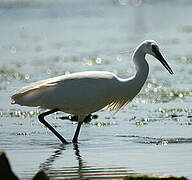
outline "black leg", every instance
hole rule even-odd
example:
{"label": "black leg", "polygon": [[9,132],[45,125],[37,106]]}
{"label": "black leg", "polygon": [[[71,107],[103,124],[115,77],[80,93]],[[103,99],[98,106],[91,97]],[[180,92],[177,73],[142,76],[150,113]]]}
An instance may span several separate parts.
{"label": "black leg", "polygon": [[77,143],[78,142],[78,138],[81,126],[83,122],[81,121],[79,121],[77,127],[72,141],[73,143]]}
{"label": "black leg", "polygon": [[58,137],[63,144],[67,144],[68,143],[55,129],[46,121],[45,121],[44,117],[48,115],[56,112],[60,110],[58,109],[54,109],[43,113],[38,116],[39,121],[43,124],[53,133]]}

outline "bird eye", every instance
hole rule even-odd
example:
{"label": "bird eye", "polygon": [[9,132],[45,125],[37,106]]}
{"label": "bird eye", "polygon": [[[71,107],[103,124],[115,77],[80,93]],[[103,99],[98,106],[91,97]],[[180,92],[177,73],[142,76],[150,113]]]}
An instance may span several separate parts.
{"label": "bird eye", "polygon": [[154,53],[157,49],[157,46],[154,44],[152,44],[152,50]]}

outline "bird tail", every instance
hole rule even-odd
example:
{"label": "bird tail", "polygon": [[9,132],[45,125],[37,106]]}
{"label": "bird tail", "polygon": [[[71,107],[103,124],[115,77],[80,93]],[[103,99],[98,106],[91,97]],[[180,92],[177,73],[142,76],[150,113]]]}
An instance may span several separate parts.
{"label": "bird tail", "polygon": [[24,106],[22,105],[28,106],[36,106],[36,104],[34,105],[34,100],[37,100],[38,99],[38,95],[36,98],[35,94],[36,90],[28,90],[30,91],[22,92],[18,92],[15,94],[11,96],[11,104],[18,104]]}
{"label": "bird tail", "polygon": [[22,95],[21,94],[17,94],[17,93],[11,96],[11,104],[20,104],[19,101],[20,97],[22,97]]}

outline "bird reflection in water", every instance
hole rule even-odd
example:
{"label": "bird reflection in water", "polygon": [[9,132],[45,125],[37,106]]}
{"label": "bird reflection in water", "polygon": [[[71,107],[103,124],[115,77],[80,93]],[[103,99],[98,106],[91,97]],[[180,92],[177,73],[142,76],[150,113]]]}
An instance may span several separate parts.
{"label": "bird reflection in water", "polygon": [[52,166],[57,159],[60,158],[64,151],[66,151],[66,145],[60,145],[58,149],[54,151],[52,155],[46,159],[46,161],[40,164],[40,169],[46,172],[49,176],[50,177],[59,177],[71,179],[77,179],[75,178],[82,179],[84,175],[83,173],[84,168],[86,168],[87,170],[88,167],[84,161],[83,161],[81,156],[80,153],[78,144],[73,144],[73,148],[78,165],[73,167],[64,167],[57,169],[52,169]]}
{"label": "bird reflection in water", "polygon": [[52,155],[45,160],[45,162],[41,163],[39,167],[40,170],[48,171],[52,168],[51,167],[56,159],[60,157],[63,151],[66,150],[64,145],[60,145],[58,149],[54,151]]}
{"label": "bird reflection in water", "polygon": [[61,155],[69,148],[66,149],[67,145],[62,145],[55,151],[53,153],[44,163],[40,164],[40,169],[45,171],[48,175],[50,178],[59,179],[63,178],[72,179],[80,179],[89,178],[93,179],[98,178],[109,178],[121,179],[125,176],[131,174],[129,173],[133,173],[133,170],[128,170],[127,168],[123,167],[110,167],[106,168],[102,167],[98,167],[88,166],[86,162],[85,162],[80,154],[79,145],[80,144],[73,144],[73,148],[74,152],[77,162],[77,166],[66,166],[60,167],[56,169],[51,167],[57,159],[62,157],[63,159],[65,155]]}
{"label": "bird reflection in water", "polygon": [[85,168],[83,167],[86,167],[86,163],[83,161],[81,156],[80,153],[79,149],[78,144],[73,144],[74,147],[73,147],[76,157],[76,158],[78,161],[78,170],[77,168],[78,173],[77,173],[79,177],[80,178],[78,179],[83,178],[83,171],[81,171]]}

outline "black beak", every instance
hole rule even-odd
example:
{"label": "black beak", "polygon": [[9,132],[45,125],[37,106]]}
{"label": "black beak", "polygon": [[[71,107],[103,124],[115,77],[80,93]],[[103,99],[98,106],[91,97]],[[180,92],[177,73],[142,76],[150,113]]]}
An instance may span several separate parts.
{"label": "black beak", "polygon": [[171,68],[165,60],[164,58],[161,54],[157,48],[154,52],[156,57],[162,64],[169,72],[171,74],[173,74],[173,72]]}

